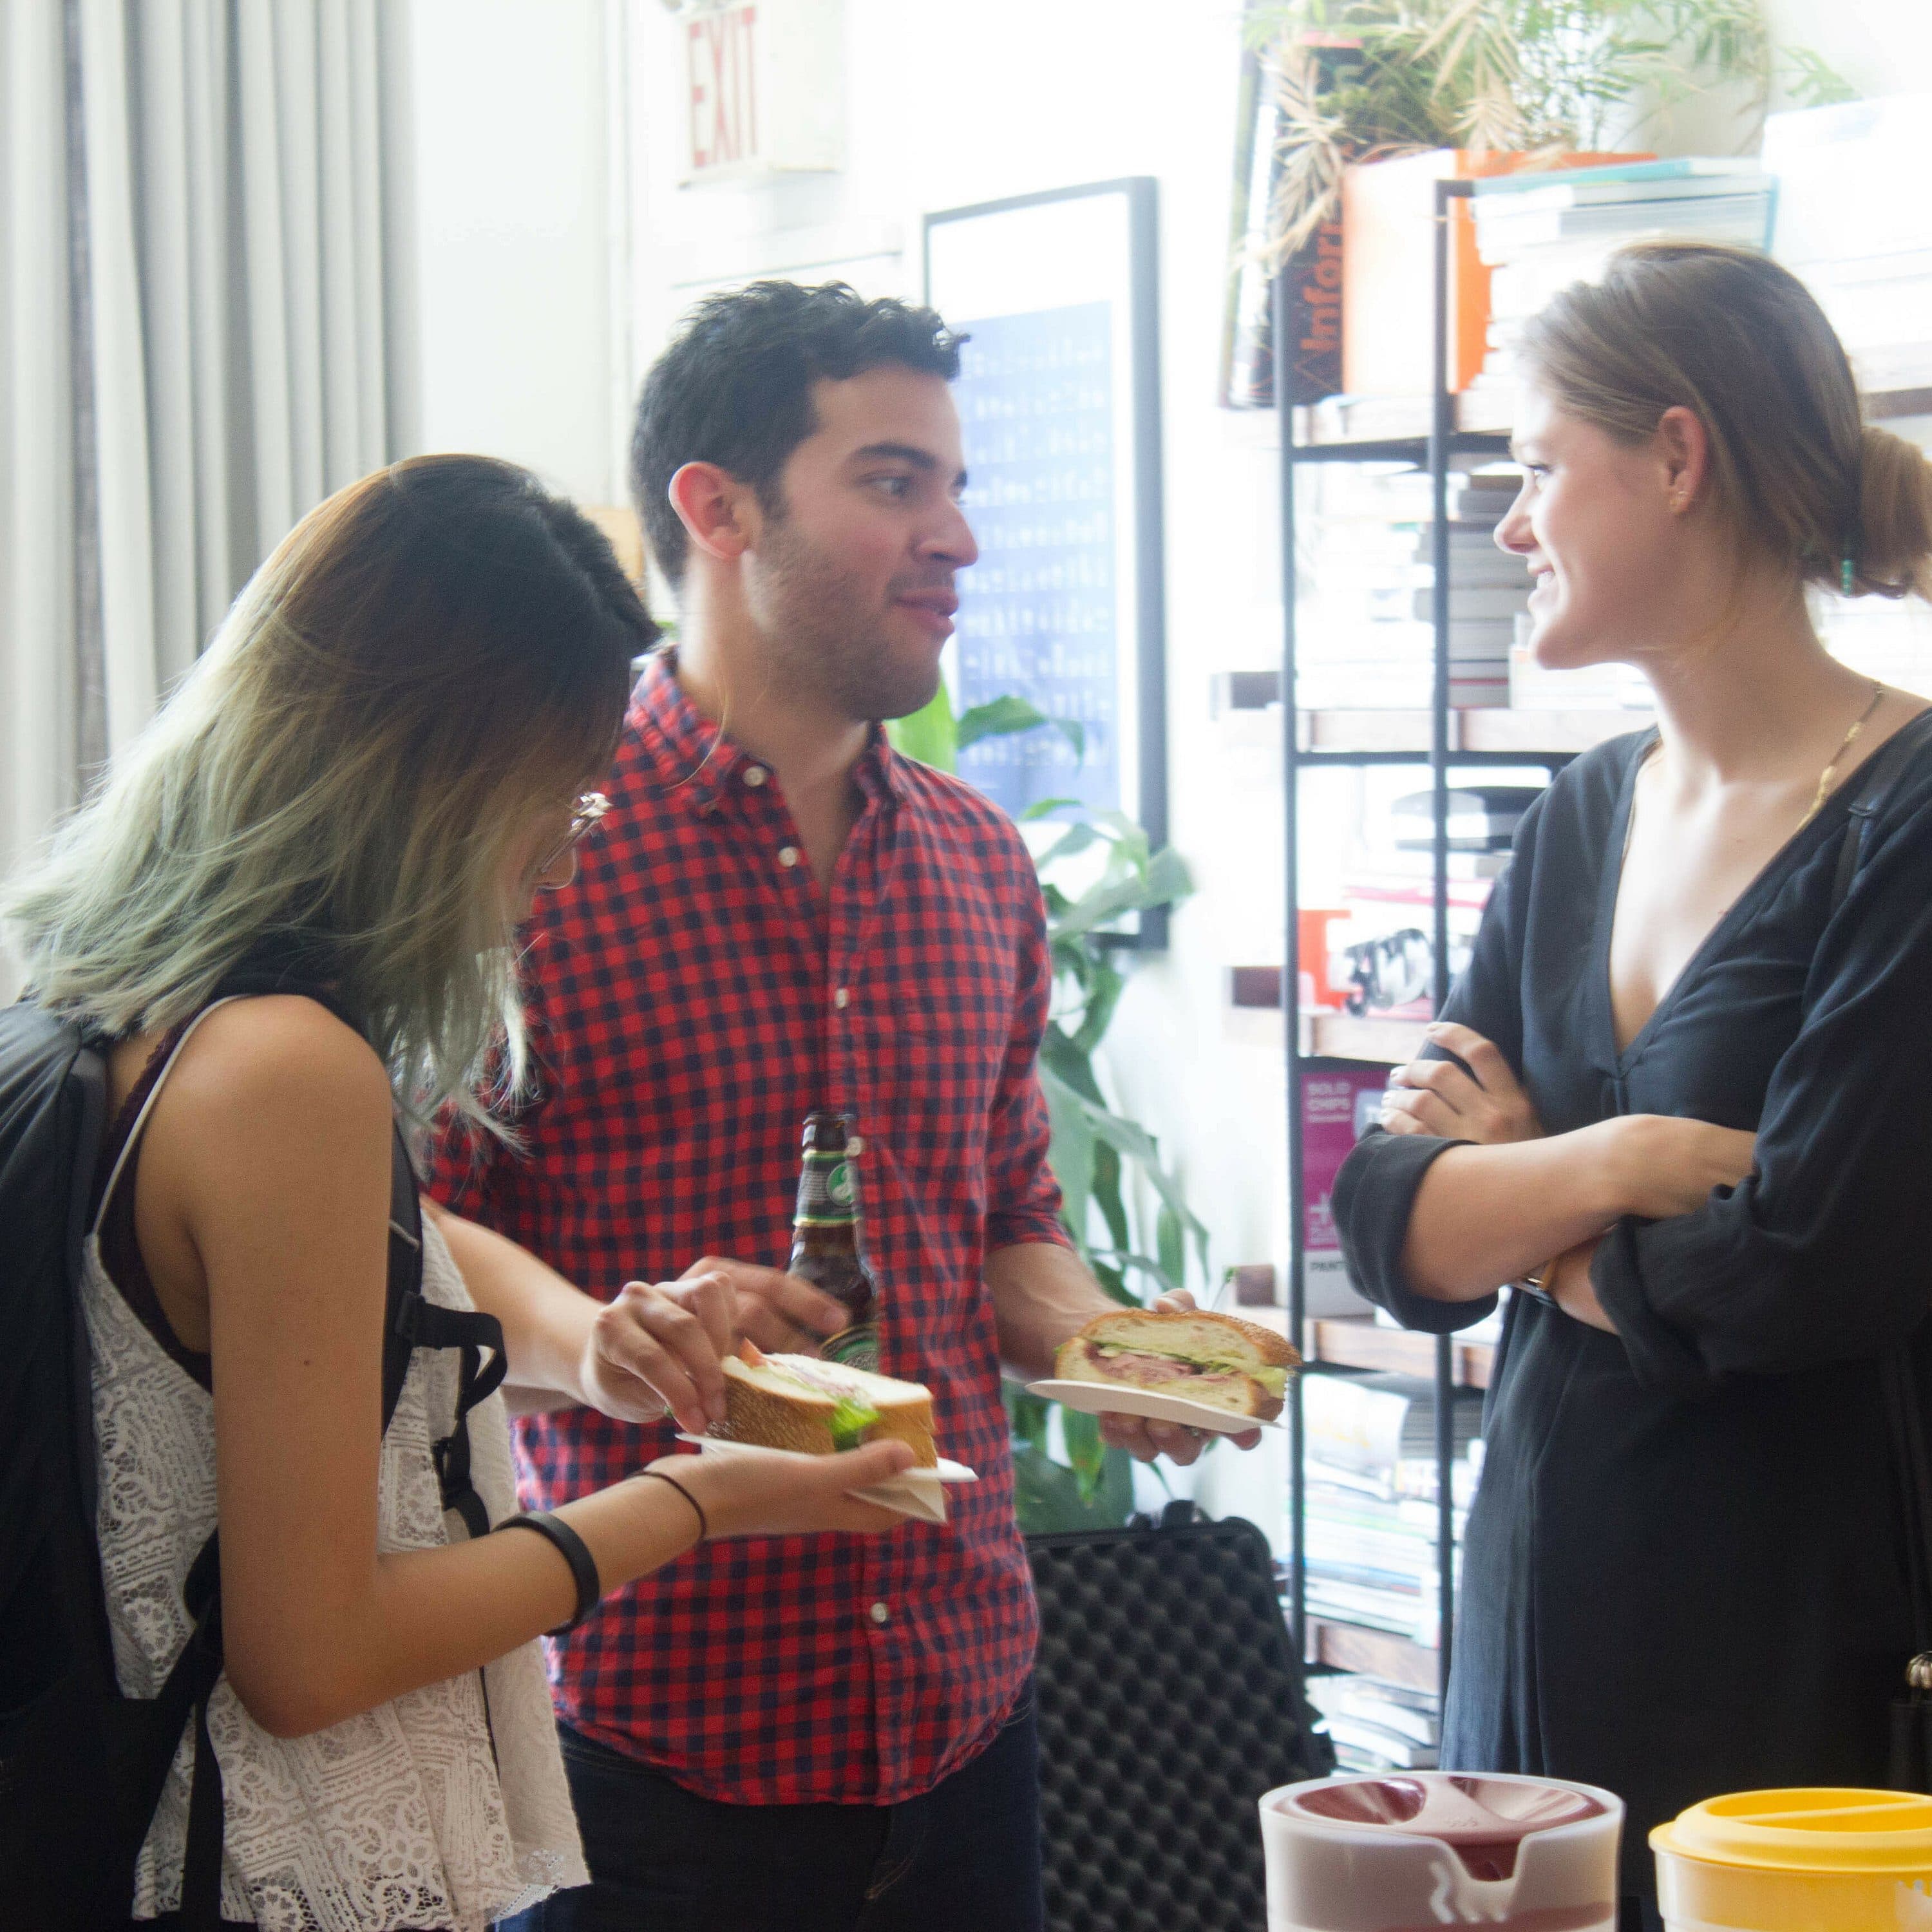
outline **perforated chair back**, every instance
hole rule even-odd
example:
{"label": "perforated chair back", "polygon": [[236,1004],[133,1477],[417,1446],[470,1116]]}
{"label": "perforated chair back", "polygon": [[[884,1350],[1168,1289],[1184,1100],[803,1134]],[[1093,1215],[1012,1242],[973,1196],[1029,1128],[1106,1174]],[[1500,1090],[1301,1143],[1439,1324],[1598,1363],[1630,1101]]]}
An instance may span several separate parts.
{"label": "perforated chair back", "polygon": [[1265,1932],[1265,1884],[1256,1800],[1274,1786],[1332,1772],[1333,1749],[1314,1723],[1275,1587],[1270,1545],[1258,1528],[1238,1518],[1210,1522],[1183,1503],[1171,1505],[1160,1526],[1038,1536],[1028,1539],[1042,1623],[1037,1671],[1047,1923],[1050,1932]]}

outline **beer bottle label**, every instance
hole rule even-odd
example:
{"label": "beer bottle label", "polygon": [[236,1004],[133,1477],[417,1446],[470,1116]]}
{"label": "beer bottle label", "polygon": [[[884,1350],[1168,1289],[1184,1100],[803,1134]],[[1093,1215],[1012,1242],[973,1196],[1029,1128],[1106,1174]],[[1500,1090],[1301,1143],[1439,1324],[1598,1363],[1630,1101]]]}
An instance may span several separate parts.
{"label": "beer bottle label", "polygon": [[795,1221],[796,1226],[816,1227],[851,1226],[856,1220],[855,1187],[848,1159],[844,1153],[823,1153],[808,1150],[803,1154]]}
{"label": "beer bottle label", "polygon": [[867,1321],[848,1328],[826,1340],[819,1348],[820,1358],[872,1372],[879,1372],[880,1352],[878,1328],[876,1322]]}

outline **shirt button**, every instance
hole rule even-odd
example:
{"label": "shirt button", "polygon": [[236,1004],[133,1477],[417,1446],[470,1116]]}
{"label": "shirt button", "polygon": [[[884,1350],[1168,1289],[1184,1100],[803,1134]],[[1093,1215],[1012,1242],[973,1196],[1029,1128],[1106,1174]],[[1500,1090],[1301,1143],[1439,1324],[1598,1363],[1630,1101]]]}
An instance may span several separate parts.
{"label": "shirt button", "polygon": [[850,999],[849,989],[842,986],[836,990],[834,995],[834,1004],[837,1008],[842,1010],[848,1006]]}
{"label": "shirt button", "polygon": [[798,849],[795,846],[788,845],[779,849],[777,856],[781,866],[788,868],[795,867],[801,856]]}
{"label": "shirt button", "polygon": [[747,766],[743,773],[743,782],[748,787],[758,788],[765,784],[769,776],[766,769],[759,765],[752,764]]}
{"label": "shirt button", "polygon": [[868,1615],[875,1625],[883,1626],[889,1622],[890,1614],[888,1605],[884,1600],[874,1602],[870,1606]]}

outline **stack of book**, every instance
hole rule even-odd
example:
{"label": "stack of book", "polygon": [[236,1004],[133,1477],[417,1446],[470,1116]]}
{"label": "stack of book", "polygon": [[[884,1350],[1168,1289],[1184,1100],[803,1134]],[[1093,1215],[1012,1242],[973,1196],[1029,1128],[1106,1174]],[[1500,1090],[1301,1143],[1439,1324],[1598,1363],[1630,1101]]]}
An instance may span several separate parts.
{"label": "stack of book", "polygon": [[1880,392],[1932,386],[1932,198],[1910,187],[1932,177],[1932,94],[1894,96],[1772,116],[1766,122],[1762,160],[1778,178],[1778,206],[1773,253],[1809,284],[1850,355],[1862,388]]}
{"label": "stack of book", "polygon": [[1774,199],[1774,178],[1756,160],[1682,158],[1568,170],[1529,171],[1485,178],[1474,184],[1474,208],[1478,254],[1492,269],[1487,354],[1481,371],[1462,399],[1464,427],[1506,427],[1510,416],[1514,351],[1526,323],[1564,286],[1598,278],[1613,250],[1631,242],[1665,238],[1724,242],[1762,249],[1768,245]]}
{"label": "stack of book", "polygon": [[1370,1676],[1336,1674],[1312,1676],[1306,1684],[1309,1700],[1324,1716],[1335,1750],[1339,1769],[1372,1774],[1436,1767],[1439,1742],[1438,1700],[1435,1693]]}
{"label": "stack of book", "polygon": [[[1439,1642],[1437,1482],[1433,1392],[1430,1383],[1397,1375],[1308,1374],[1302,1384],[1306,1448],[1304,1549],[1306,1612],[1386,1631],[1432,1648]],[[1454,1454],[1449,1471],[1458,1550],[1478,1466],[1470,1454],[1480,1422],[1480,1396],[1474,1391],[1458,1391],[1451,1419]]]}
{"label": "stack of book", "polygon": [[[1305,561],[1301,578],[1306,587],[1298,613],[1298,702],[1306,709],[1427,709],[1434,687],[1432,531],[1426,476],[1371,478],[1382,496],[1379,508],[1352,503],[1342,514],[1322,518],[1318,542]],[[1518,615],[1526,610],[1529,585],[1524,562],[1495,547],[1495,530],[1520,486],[1516,474],[1478,473],[1452,476],[1450,501],[1450,704],[1460,708],[1502,706],[1508,702],[1510,656]],[[1344,479],[1323,477],[1330,496]]]}

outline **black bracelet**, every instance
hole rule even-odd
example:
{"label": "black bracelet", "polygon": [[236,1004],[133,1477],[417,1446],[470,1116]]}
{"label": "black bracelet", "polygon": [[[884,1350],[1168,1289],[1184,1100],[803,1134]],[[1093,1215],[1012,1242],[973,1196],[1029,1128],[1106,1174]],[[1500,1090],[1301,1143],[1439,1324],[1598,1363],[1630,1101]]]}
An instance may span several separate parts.
{"label": "black bracelet", "polygon": [[600,1575],[594,1557],[578,1532],[555,1515],[539,1511],[514,1515],[496,1526],[498,1530],[520,1527],[536,1532],[550,1542],[564,1558],[571,1568],[578,1593],[574,1614],[567,1621],[544,1634],[554,1637],[564,1635],[579,1626],[598,1606],[603,1592]]}
{"label": "black bracelet", "polygon": [[707,1540],[710,1533],[707,1519],[702,1505],[683,1484],[666,1472],[655,1468],[638,1472],[639,1477],[662,1480],[676,1490],[692,1508],[698,1520],[700,1542]]}

